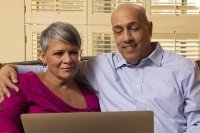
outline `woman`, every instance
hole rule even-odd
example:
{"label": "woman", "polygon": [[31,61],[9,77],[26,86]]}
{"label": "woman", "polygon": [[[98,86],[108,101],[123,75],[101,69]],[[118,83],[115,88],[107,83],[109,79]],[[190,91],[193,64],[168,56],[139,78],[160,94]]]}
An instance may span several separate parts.
{"label": "woman", "polygon": [[13,97],[5,99],[1,106],[0,117],[0,132],[9,132],[14,133],[23,132],[23,130],[20,119],[20,115],[23,113],[34,113],[57,112],[81,112],[100,111],[98,100],[95,94],[82,85],[77,82],[74,77],[77,73],[80,59],[81,47],[81,39],[76,29],[72,25],[65,23],[57,22],[52,24],[43,31],[40,37],[40,43],[42,50],[40,54],[43,63],[47,65],[47,69],[46,72],[36,74],[31,72],[25,74],[19,75],[19,81],[18,86],[20,89],[20,93],[12,92]]}

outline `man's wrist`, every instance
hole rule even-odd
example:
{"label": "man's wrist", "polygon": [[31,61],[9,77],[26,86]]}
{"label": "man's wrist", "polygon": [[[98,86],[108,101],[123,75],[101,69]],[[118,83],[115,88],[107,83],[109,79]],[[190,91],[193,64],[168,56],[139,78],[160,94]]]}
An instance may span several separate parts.
{"label": "man's wrist", "polygon": [[18,69],[16,65],[12,64],[1,64],[0,62],[0,70],[4,68],[5,67],[10,67],[14,69],[15,69],[16,72],[18,72]]}
{"label": "man's wrist", "polygon": [[4,65],[0,62],[0,71],[1,69]]}

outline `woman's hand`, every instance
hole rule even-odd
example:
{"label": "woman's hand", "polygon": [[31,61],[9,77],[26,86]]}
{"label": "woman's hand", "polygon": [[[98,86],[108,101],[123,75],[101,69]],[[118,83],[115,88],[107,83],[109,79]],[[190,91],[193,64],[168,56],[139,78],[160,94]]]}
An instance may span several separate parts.
{"label": "woman's hand", "polygon": [[1,103],[4,99],[5,94],[8,97],[12,96],[11,95],[8,89],[9,88],[11,88],[15,90],[15,91],[19,91],[19,88],[15,85],[18,81],[17,71],[17,67],[14,65],[8,64],[10,65],[6,65],[0,69],[0,101]]}

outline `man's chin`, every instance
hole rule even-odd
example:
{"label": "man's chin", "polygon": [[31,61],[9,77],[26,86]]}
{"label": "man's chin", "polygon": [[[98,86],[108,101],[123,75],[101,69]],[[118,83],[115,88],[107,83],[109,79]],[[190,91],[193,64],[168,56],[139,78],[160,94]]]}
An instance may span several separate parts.
{"label": "man's chin", "polygon": [[131,55],[133,56],[125,56],[125,59],[128,63],[136,65],[140,63],[139,62],[138,57]]}

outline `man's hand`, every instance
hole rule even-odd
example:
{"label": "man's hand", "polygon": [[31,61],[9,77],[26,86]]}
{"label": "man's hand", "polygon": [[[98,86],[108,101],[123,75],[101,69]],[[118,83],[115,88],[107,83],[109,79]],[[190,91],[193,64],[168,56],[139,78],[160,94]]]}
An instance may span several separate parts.
{"label": "man's hand", "polygon": [[0,102],[4,100],[4,95],[7,95],[5,96],[10,97],[11,95],[8,89],[8,87],[14,89],[15,91],[19,91],[19,88],[15,85],[18,81],[17,71],[17,67],[13,65],[5,65],[5,66],[1,68],[0,73]]}

